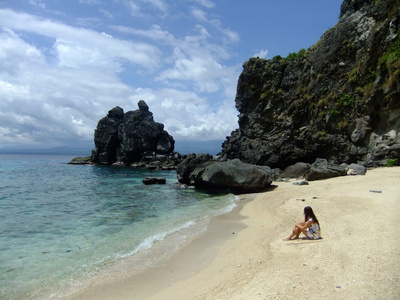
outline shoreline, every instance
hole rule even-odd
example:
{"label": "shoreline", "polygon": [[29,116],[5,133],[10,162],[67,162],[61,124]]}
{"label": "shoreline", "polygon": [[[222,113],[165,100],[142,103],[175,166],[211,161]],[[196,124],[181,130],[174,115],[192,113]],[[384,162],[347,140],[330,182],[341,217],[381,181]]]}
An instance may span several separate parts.
{"label": "shoreline", "polygon": [[[272,183],[278,187],[265,193],[245,195],[234,210],[213,220],[206,232],[163,263],[139,276],[94,286],[70,299],[297,299],[358,299],[362,298],[385,299],[396,299],[400,297],[400,266],[399,242],[394,231],[400,226],[400,167],[369,169],[365,176],[347,176],[312,182],[307,186],[292,185],[293,181]],[[301,219],[303,208],[310,205],[320,221],[323,239],[317,241],[302,239],[285,242],[281,239],[288,235],[293,225]]]}
{"label": "shoreline", "polygon": [[[238,195],[239,199],[235,201],[235,206],[231,211],[212,217],[208,220],[207,229],[201,233],[197,234],[193,237],[188,237],[186,242],[182,244],[178,250],[171,253],[161,253],[163,250],[161,243],[157,243],[152,246],[155,248],[160,247],[154,252],[158,252],[162,257],[156,257],[155,262],[143,261],[143,258],[137,259],[137,254],[136,256],[124,258],[103,270],[99,270],[98,276],[92,276],[83,284],[84,288],[72,293],[66,291],[66,295],[60,297],[63,299],[146,299],[155,293],[160,291],[176,283],[189,278],[203,269],[215,258],[218,246],[227,240],[234,238],[236,234],[246,227],[241,221],[243,218],[239,213],[243,206],[255,196],[247,195]],[[141,262],[146,266],[136,267],[133,271],[133,267],[137,262]],[[168,236],[168,239],[177,238],[182,232],[177,232],[175,237]]]}

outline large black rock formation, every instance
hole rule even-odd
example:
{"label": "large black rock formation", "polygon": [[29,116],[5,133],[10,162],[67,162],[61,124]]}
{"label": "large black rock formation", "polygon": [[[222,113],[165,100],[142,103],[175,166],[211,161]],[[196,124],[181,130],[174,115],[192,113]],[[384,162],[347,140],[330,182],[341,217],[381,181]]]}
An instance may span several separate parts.
{"label": "large black rock formation", "polygon": [[237,87],[236,106],[239,112],[239,128],[231,134],[223,144],[222,154],[229,159],[238,158],[247,163],[283,168],[298,162],[312,163],[318,158],[324,158],[337,163],[348,163],[357,162],[366,166],[385,164],[388,159],[400,159],[400,2],[396,0],[373,1],[345,0],[342,5],[338,24],[326,32],[316,44],[307,50],[303,49],[284,58],[277,56],[268,60],[253,57],[244,63]]}
{"label": "large black rock formation", "polygon": [[144,160],[148,157],[153,158],[157,155],[167,155],[173,153],[175,141],[164,129],[164,125],[153,120],[153,116],[144,100],[140,100],[138,104],[139,109],[134,111],[129,111],[124,113],[123,109],[117,106],[109,111],[106,117],[102,118],[98,123],[94,136],[95,150],[92,151],[91,162],[104,165],[109,165],[118,162],[128,165],[135,162],[139,162]]}

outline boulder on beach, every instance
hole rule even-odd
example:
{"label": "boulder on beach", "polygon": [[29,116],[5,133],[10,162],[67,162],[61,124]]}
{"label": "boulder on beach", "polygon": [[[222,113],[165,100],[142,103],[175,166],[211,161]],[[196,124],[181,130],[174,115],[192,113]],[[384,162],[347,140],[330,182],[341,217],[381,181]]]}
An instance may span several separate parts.
{"label": "boulder on beach", "polygon": [[269,167],[247,164],[237,159],[226,161],[210,161],[199,166],[194,169],[189,176],[191,185],[193,185],[197,188],[210,189],[227,189],[234,193],[244,193],[265,191],[271,184],[274,178],[275,173]]}
{"label": "boulder on beach", "polygon": [[325,179],[341,176],[346,176],[347,172],[345,168],[337,165],[329,164],[327,160],[318,158],[311,166],[310,170],[309,171],[306,176],[306,180],[309,181]]}
{"label": "boulder on beach", "polygon": [[308,163],[299,162],[297,163],[289,166],[280,174],[279,175],[280,178],[298,178],[305,177],[306,175],[309,171],[311,167],[312,166]]}
{"label": "boulder on beach", "polygon": [[365,175],[366,171],[366,168],[364,166],[357,164],[351,164],[346,167],[347,173],[347,175]]}
{"label": "boulder on beach", "polygon": [[201,154],[189,154],[178,164],[177,169],[177,177],[179,182],[186,185],[190,185],[190,176],[193,171],[199,166],[205,163],[209,162],[213,160],[213,156],[212,156],[208,154],[203,154],[199,153]]}

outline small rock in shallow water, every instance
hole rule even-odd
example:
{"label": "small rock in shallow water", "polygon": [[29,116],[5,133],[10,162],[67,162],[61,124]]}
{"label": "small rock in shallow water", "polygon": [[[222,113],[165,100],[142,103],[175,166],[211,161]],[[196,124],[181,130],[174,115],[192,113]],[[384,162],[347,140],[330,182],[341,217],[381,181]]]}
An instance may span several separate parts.
{"label": "small rock in shallow water", "polygon": [[143,179],[143,183],[147,185],[154,184],[166,184],[166,179],[162,177],[147,177]]}

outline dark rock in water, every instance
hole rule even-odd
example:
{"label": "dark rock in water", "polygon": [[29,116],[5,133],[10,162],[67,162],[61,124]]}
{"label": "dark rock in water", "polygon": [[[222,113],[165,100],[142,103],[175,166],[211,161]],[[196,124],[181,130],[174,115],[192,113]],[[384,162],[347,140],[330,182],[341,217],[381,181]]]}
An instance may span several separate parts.
{"label": "dark rock in water", "polygon": [[123,109],[117,106],[109,111],[106,117],[102,118],[98,123],[95,133],[94,141],[96,149],[92,151],[91,162],[104,165],[110,165],[116,162],[121,162],[125,165],[129,165],[135,162],[139,162],[147,160],[151,160],[158,155],[171,155],[174,149],[175,140],[164,129],[164,125],[153,120],[153,116],[144,100],[140,100],[138,104],[139,109],[137,110],[124,113]]}
{"label": "dark rock in water", "polygon": [[325,179],[341,176],[345,176],[346,174],[346,169],[343,167],[335,165],[329,164],[327,160],[325,159],[317,159],[311,166],[310,170],[309,171],[306,176],[306,180],[309,181]]}
{"label": "dark rock in water", "polygon": [[88,156],[86,157],[76,157],[71,160],[68,164],[90,164],[90,158],[92,157]]}
{"label": "dark rock in water", "polygon": [[237,84],[236,106],[239,112],[239,129],[233,131],[223,144],[221,155],[229,159],[237,158],[248,163],[278,167],[283,169],[298,162],[313,163],[317,157],[340,163],[359,163],[365,166],[376,166],[383,165],[387,159],[400,159],[400,83],[399,70],[400,60],[398,49],[400,42],[400,2],[395,0],[375,1],[344,0],[338,24],[326,32],[314,46],[289,55],[285,58],[278,56],[271,59],[251,58],[245,63]]}
{"label": "dark rock in water", "polygon": [[199,166],[194,169],[189,176],[191,184],[197,188],[214,189],[228,189],[235,193],[241,193],[265,191],[266,188],[270,186],[274,178],[275,174],[269,167],[247,164],[237,159],[233,160],[220,162],[214,161],[210,161]]}
{"label": "dark rock in water", "polygon": [[147,185],[156,184],[166,184],[166,179],[162,177],[147,177],[143,179],[143,183]]}

